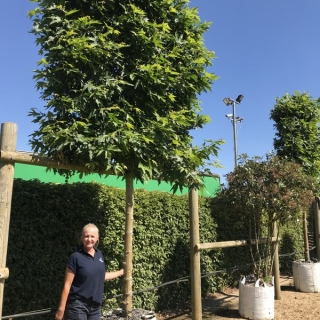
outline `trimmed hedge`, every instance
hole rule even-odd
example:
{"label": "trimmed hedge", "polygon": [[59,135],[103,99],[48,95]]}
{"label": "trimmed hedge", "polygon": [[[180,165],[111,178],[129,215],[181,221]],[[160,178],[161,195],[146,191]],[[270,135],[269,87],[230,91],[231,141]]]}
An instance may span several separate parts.
{"label": "trimmed hedge", "polygon": [[[93,183],[57,184],[46,184],[36,180],[28,181],[16,179],[14,184],[9,239],[7,265],[10,270],[10,276],[5,283],[3,315],[13,314],[45,308],[57,308],[63,284],[65,264],[70,254],[75,251],[80,242],[80,233],[83,226],[90,222],[95,223],[100,229],[100,249],[106,258],[107,271],[118,270],[122,263],[124,246],[125,206],[125,190]],[[177,196],[163,192],[147,192],[143,190],[135,190],[133,258],[133,291],[149,288],[162,283],[184,277],[189,279],[190,271],[188,196]],[[134,295],[133,304],[135,308],[159,310],[184,307],[190,300],[190,280],[162,287],[157,290]],[[216,238],[216,226],[212,218],[208,198],[199,197],[199,202],[201,242],[214,242]],[[122,292],[122,279],[115,279],[105,283],[105,308],[109,309],[119,304],[120,300],[108,299]],[[201,253],[202,273],[211,272],[219,267],[219,251],[207,251]],[[202,279],[202,290],[204,294],[218,290],[224,282],[217,276],[210,276]],[[36,319],[51,319],[52,315],[37,316]]]}
{"label": "trimmed hedge", "polygon": [[[46,308],[56,308],[59,302],[64,276],[65,264],[70,254],[75,251],[80,242],[80,234],[83,226],[90,222],[95,223],[100,229],[100,250],[104,253],[108,272],[121,268],[124,246],[125,208],[125,190],[94,183],[52,184],[16,179],[14,183],[8,250],[7,265],[10,270],[10,276],[5,282],[3,316]],[[161,287],[157,290],[134,294],[133,303],[135,308],[151,309],[156,311],[186,307],[190,302],[190,290],[189,217],[187,196],[178,196],[163,192],[150,192],[140,189],[135,191],[134,229],[133,250],[133,290],[138,291],[173,280],[184,278],[189,280]],[[217,202],[217,199],[199,197],[200,229],[201,243],[209,242],[246,239],[247,235],[247,223],[241,219],[241,213],[237,212],[227,203]],[[240,274],[250,274],[250,267],[231,272],[230,268],[251,263],[248,247],[240,247],[220,250],[201,251],[201,272],[204,274],[228,268],[227,273],[218,273],[202,278],[202,296],[218,290],[227,285],[237,285]],[[301,222],[296,222],[281,230],[281,240],[280,253],[303,252],[303,239]],[[105,283],[105,299],[104,308],[109,309],[119,305],[122,298],[114,299],[114,295],[121,294],[123,280],[115,279]],[[282,272],[291,272],[291,262],[298,256],[280,258]],[[52,314],[34,317],[36,320],[52,319]]]}

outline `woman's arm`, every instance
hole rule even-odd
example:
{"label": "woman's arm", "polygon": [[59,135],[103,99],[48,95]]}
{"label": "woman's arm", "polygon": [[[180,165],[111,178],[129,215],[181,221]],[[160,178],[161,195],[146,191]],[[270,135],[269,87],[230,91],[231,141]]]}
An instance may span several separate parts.
{"label": "woman's arm", "polygon": [[65,310],[66,304],[72,283],[75,275],[74,274],[71,270],[67,267],[65,271],[64,287],[63,288],[60,301],[59,307],[56,313],[56,315],[55,319],[58,320],[62,320]]}
{"label": "woman's arm", "polygon": [[109,280],[122,276],[124,274],[124,270],[122,269],[120,269],[120,270],[112,272],[106,272],[105,275],[105,281]]}

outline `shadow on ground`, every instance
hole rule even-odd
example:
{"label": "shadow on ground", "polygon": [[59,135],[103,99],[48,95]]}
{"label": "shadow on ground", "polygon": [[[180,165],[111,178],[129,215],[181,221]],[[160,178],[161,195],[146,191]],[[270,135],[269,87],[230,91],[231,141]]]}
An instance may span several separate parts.
{"label": "shadow on ground", "polygon": [[[224,319],[244,319],[238,314],[239,294],[239,290],[235,288],[231,289],[227,289],[221,293],[216,293],[202,300],[202,319],[209,319],[213,320]],[[281,276],[280,283],[281,287],[281,291],[295,291],[292,277],[286,276]],[[177,315],[167,318],[167,320],[188,320],[192,319],[192,314],[188,313],[184,314]]]}
{"label": "shadow on ground", "polygon": [[[215,293],[215,294],[202,300],[202,319],[214,319],[218,317],[231,318],[236,318],[240,317],[238,313],[238,289],[231,289],[230,292],[219,293]],[[192,319],[191,313],[186,313],[188,314],[183,314],[177,315],[167,318],[167,320],[188,320]]]}

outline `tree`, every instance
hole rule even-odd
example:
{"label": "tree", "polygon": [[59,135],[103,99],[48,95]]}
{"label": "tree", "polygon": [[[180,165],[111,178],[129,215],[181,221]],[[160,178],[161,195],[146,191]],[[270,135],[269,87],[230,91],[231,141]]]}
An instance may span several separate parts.
{"label": "tree", "polygon": [[272,273],[273,257],[270,239],[273,235],[274,231],[274,223],[277,222],[279,227],[278,232],[284,224],[296,221],[297,217],[300,217],[301,213],[308,210],[313,200],[314,182],[314,178],[306,174],[300,165],[294,162],[283,159],[268,153],[265,158],[259,157],[254,157],[250,160],[245,154],[241,157],[239,166],[232,172],[227,175],[227,185],[223,188],[216,201],[229,202],[239,213],[239,218],[248,225],[248,233],[249,239],[261,240],[262,238],[266,238],[266,244],[255,244],[250,246],[250,251],[252,259],[254,263],[254,272],[257,277],[268,278]]}
{"label": "tree", "polygon": [[286,94],[282,97],[276,99],[276,103],[270,114],[270,118],[275,122],[274,127],[277,131],[274,140],[274,147],[277,153],[281,157],[286,157],[302,165],[305,171],[315,177],[319,177],[320,163],[320,134],[319,130],[320,114],[320,99],[314,99],[307,93],[296,92],[292,95]]}
{"label": "tree", "polygon": [[[58,159],[64,163],[82,165],[92,172],[122,176],[126,181],[126,201],[127,209],[125,251],[125,307],[128,316],[132,310],[131,293],[133,205],[133,179],[144,181],[154,178],[173,183],[173,191],[186,184],[197,185],[202,184],[196,170],[218,152],[218,147],[223,141],[205,141],[202,146],[194,146],[190,130],[201,128],[209,121],[209,116],[202,115],[197,95],[209,89],[216,76],[206,70],[212,63],[213,53],[206,49],[203,42],[203,35],[210,25],[200,21],[197,10],[188,8],[188,0],[139,0],[135,1],[117,0],[31,0],[38,3],[38,7],[29,13],[33,21],[33,30],[42,60],[38,62],[39,68],[34,77],[42,98],[46,103],[44,112],[32,109],[30,114],[39,127],[31,136],[31,145],[34,152]],[[68,178],[74,172],[57,170]]]}

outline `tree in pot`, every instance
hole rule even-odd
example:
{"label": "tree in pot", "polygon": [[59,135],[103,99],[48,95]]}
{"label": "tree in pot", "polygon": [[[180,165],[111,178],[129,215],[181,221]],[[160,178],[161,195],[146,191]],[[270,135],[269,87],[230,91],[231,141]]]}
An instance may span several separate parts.
{"label": "tree in pot", "polygon": [[[293,261],[292,266],[293,276],[295,289],[303,292],[312,293],[316,293],[320,292],[320,261],[314,257],[310,259],[308,226],[307,211],[303,211],[303,223],[304,245],[304,259]],[[316,198],[311,209],[318,210],[319,206],[318,202],[318,198]]]}
{"label": "tree in pot", "polygon": [[[317,189],[319,193],[320,147],[320,134],[319,130],[320,114],[320,99],[315,99],[305,92],[302,93],[298,91],[291,95],[287,93],[283,96],[277,98],[274,108],[270,111],[270,118],[275,122],[274,127],[276,130],[274,141],[274,147],[278,156],[294,160],[302,166],[305,172],[315,177],[318,184]],[[293,269],[294,281],[296,289],[306,292],[320,292],[320,264],[314,265],[310,258],[308,242],[307,225],[307,211],[303,211],[303,216],[305,247],[305,259],[293,262]]]}
{"label": "tree in pot", "polygon": [[[239,311],[240,315],[252,319],[273,319],[273,302],[274,292],[272,287],[270,306],[263,298],[263,303],[268,310],[257,313],[257,308],[249,306],[250,312],[242,309],[244,300],[244,304],[259,303],[254,298],[258,296],[257,291],[268,284],[272,278],[272,272],[274,260],[274,252],[272,244],[272,235],[278,239],[282,226],[288,223],[295,223],[302,212],[309,208],[314,198],[313,194],[315,182],[313,178],[307,175],[300,166],[296,163],[279,158],[273,154],[268,154],[264,157],[256,157],[250,158],[246,155],[240,156],[240,165],[232,172],[226,175],[227,183],[219,195],[219,199],[228,199],[239,213],[239,219],[248,224],[248,238],[254,240],[249,247],[253,264],[252,275],[243,281],[240,286],[247,284],[253,287],[253,297],[242,299],[240,289]],[[276,230],[276,223],[278,223],[278,230]],[[264,292],[261,296],[266,297]]]}

